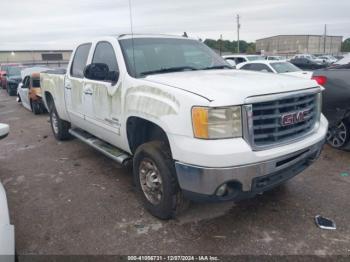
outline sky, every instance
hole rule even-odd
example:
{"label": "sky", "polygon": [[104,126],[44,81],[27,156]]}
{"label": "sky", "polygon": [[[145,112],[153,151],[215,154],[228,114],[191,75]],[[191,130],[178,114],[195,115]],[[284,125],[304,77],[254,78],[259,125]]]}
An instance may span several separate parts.
{"label": "sky", "polygon": [[[242,0],[130,0],[134,33],[162,33],[179,35],[186,31],[190,37],[205,39],[207,38],[218,39],[222,33],[224,39],[235,40],[237,36],[236,14],[241,16],[241,24],[240,39],[251,41],[265,37],[282,34],[322,34],[326,23],[329,35],[342,35],[345,39],[350,37],[350,0]],[[80,42],[90,38],[131,32],[130,21],[129,0],[0,0],[0,50],[55,49],[71,49]]]}

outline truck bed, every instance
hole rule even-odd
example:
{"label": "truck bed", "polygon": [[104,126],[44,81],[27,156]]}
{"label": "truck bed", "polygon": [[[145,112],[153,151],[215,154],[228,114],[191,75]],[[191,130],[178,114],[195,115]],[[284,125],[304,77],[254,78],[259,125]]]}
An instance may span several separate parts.
{"label": "truck bed", "polygon": [[43,99],[46,107],[49,112],[48,99],[49,99],[48,94],[50,94],[54,98],[54,102],[58,113],[61,119],[70,120],[66,111],[65,100],[65,77],[66,69],[57,69],[55,70],[49,70],[44,72],[40,74],[42,94],[43,94]]}

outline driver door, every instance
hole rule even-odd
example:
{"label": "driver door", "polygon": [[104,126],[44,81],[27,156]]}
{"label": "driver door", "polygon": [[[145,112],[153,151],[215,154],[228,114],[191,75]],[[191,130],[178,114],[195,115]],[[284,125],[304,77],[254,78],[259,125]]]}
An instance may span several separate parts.
{"label": "driver door", "polygon": [[[104,80],[93,80],[85,78],[83,90],[83,105],[85,118],[89,127],[89,132],[98,137],[102,138],[108,142],[117,146],[120,138],[120,127],[121,105],[121,85],[120,77],[114,81]],[[106,41],[101,41],[96,44],[95,50],[92,59],[92,64],[104,64],[108,66],[109,74],[116,72],[119,76],[119,69],[116,56],[116,53],[112,44]]]}

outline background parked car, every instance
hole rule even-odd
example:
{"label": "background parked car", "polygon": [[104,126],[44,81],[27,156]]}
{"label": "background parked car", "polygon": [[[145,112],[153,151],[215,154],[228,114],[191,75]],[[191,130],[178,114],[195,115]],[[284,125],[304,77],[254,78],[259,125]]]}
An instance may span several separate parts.
{"label": "background parked car", "polygon": [[328,67],[328,64],[324,64],[322,63],[316,62],[307,58],[294,58],[290,60],[290,62],[301,69],[306,70],[314,70]]}
{"label": "background parked car", "polygon": [[237,66],[237,69],[255,71],[268,72],[278,74],[282,74],[311,79],[312,75],[312,72],[309,72],[303,71],[299,68],[292,64],[288,62],[282,61],[258,61],[254,62],[250,62],[242,63]]}
{"label": "background parked car", "polygon": [[241,54],[243,55],[227,55],[222,57],[232,66],[235,66],[241,63],[252,61],[262,60],[266,60],[265,59],[263,56],[257,55],[247,55]]}
{"label": "background parked car", "polygon": [[17,94],[17,90],[18,84],[22,81],[21,72],[24,68],[23,66],[9,66],[7,70],[6,81],[6,87],[7,91],[10,96],[16,96]]}
{"label": "background parked car", "polygon": [[[15,255],[15,243],[14,230],[14,226],[10,224],[9,214],[8,209],[6,194],[5,190],[2,184],[0,182],[0,262],[7,262],[14,261]],[[0,123],[0,139],[4,138],[8,135],[9,131],[9,126],[5,124]]]}
{"label": "background parked car", "polygon": [[8,63],[4,63],[6,64],[0,64],[0,86],[4,89],[6,89],[6,79],[7,81],[6,77],[8,69],[11,66],[20,66],[20,64]]}
{"label": "background parked car", "polygon": [[320,56],[317,58],[324,60],[326,63],[331,64],[335,63],[338,59],[333,56],[329,55],[322,55],[324,56]]}
{"label": "background parked car", "polygon": [[42,97],[40,83],[40,72],[47,71],[49,68],[41,68],[38,67],[34,68],[29,68],[22,70],[21,76],[23,80],[18,86],[18,102],[21,102],[24,107],[30,110],[35,114],[45,113],[46,109],[42,101]]}
{"label": "background parked car", "polygon": [[299,55],[295,55],[293,59],[298,58],[305,58],[319,64],[325,64],[326,62],[325,60],[315,56],[316,55],[308,54],[297,54]]}
{"label": "background parked car", "polygon": [[325,69],[318,70],[313,73],[313,79],[317,80],[319,84],[325,87],[325,91],[323,94],[323,113],[329,121],[329,131],[327,135],[327,142],[333,147],[341,149],[350,149],[350,60],[349,62]]}
{"label": "background parked car", "polygon": [[287,59],[286,57],[280,56],[268,56],[267,55],[266,60],[271,61],[286,61]]}

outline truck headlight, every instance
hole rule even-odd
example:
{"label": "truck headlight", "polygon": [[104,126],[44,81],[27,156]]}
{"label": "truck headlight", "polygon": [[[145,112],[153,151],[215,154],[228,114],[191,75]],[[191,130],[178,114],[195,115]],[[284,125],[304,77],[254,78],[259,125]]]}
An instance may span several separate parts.
{"label": "truck headlight", "polygon": [[194,135],[194,137],[202,139],[220,139],[240,137],[242,136],[242,127],[241,106],[234,106],[230,107],[217,108],[199,107],[192,107],[192,120]]}

